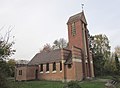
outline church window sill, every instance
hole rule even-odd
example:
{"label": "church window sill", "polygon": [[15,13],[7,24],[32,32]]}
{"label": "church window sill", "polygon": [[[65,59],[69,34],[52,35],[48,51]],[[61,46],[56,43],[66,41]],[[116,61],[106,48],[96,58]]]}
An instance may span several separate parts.
{"label": "church window sill", "polygon": [[42,73],[43,73],[43,71],[39,72]]}
{"label": "church window sill", "polygon": [[56,71],[51,72],[54,73],[56,73]]}
{"label": "church window sill", "polygon": [[46,71],[46,73],[51,73],[48,71]]}

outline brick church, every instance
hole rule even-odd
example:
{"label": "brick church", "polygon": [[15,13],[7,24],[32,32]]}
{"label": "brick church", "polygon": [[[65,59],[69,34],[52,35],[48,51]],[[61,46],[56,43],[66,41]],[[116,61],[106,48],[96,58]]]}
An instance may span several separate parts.
{"label": "brick church", "polygon": [[94,71],[93,64],[92,53],[89,48],[89,41],[88,37],[89,32],[87,28],[87,22],[83,10],[82,12],[74,15],[69,18],[67,23],[68,29],[68,41],[69,39],[68,47],[66,48],[58,49],[47,52],[45,52],[37,53],[31,60],[27,65],[20,64],[16,65],[16,72],[15,77],[16,81],[34,80],[38,79],[39,80],[49,80],[66,81],[77,80],[79,81],[87,78],[91,78],[94,77]]}

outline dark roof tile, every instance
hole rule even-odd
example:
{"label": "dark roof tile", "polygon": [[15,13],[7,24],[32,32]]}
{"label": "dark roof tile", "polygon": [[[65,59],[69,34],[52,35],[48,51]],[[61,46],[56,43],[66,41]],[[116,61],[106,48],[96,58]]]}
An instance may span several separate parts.
{"label": "dark roof tile", "polygon": [[67,23],[71,23],[76,21],[81,20],[86,24],[87,24],[84,14],[84,12],[81,12],[77,14],[70,17]]}
{"label": "dark roof tile", "polygon": [[61,61],[61,50],[59,49],[55,50],[49,52],[45,52],[37,53],[28,64],[31,65],[35,64],[33,65],[37,64],[36,65],[44,63],[48,63],[57,62]]}
{"label": "dark roof tile", "polygon": [[68,23],[71,22],[75,21],[79,19],[81,19],[81,17],[82,13],[77,13],[79,14],[74,15],[69,18]]}

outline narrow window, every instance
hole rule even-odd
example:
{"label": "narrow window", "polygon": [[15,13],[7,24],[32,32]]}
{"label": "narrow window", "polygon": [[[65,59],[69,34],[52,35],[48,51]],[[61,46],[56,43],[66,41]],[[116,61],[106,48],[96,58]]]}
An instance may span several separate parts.
{"label": "narrow window", "polygon": [[69,70],[72,66],[71,64],[68,64],[68,65]]}
{"label": "narrow window", "polygon": [[62,71],[62,62],[60,62],[60,71]]}
{"label": "narrow window", "polygon": [[22,70],[19,70],[19,75],[22,75]]}
{"label": "narrow window", "polygon": [[73,36],[77,35],[76,34],[75,22],[73,22],[71,27],[72,33]]}
{"label": "narrow window", "polygon": [[49,63],[47,63],[46,66],[46,71],[49,71]]}
{"label": "narrow window", "polygon": [[53,66],[53,71],[57,70],[56,69],[56,63],[54,61]]}
{"label": "narrow window", "polygon": [[40,72],[44,71],[43,70],[43,64],[41,64],[40,67]]}
{"label": "narrow window", "polygon": [[22,74],[22,69],[21,71],[21,76]]}
{"label": "narrow window", "polygon": [[20,69],[19,71],[19,76],[20,74]]}

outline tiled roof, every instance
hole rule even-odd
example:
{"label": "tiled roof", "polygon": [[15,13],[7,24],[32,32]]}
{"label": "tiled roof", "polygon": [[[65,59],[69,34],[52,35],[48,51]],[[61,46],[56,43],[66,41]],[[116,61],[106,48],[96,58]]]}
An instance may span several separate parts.
{"label": "tiled roof", "polygon": [[61,50],[59,49],[55,50],[49,52],[45,52],[37,53],[28,64],[29,65],[35,65],[36,64],[37,65],[43,63],[48,63],[57,62],[61,61]]}
{"label": "tiled roof", "polygon": [[68,22],[74,21],[80,19],[81,19],[81,17],[82,13],[77,13],[79,14],[74,15],[69,18]]}
{"label": "tiled roof", "polygon": [[84,17],[84,12],[81,12],[77,14],[70,17],[67,23],[74,22],[78,20],[82,20],[83,22],[87,24],[86,19],[82,17]]}

